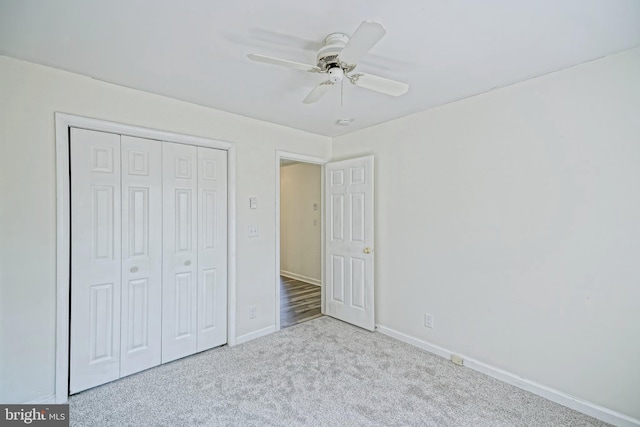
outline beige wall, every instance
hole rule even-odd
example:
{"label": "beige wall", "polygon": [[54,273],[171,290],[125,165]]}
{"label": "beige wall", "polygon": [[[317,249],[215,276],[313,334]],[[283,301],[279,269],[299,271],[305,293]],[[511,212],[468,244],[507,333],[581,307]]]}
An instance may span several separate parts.
{"label": "beige wall", "polygon": [[[377,323],[586,400],[640,419],[640,262],[640,49],[635,49],[334,139],[333,157],[337,159],[366,154],[376,155],[376,313]],[[424,328],[424,312],[434,315],[435,329]]]}
{"label": "beige wall", "polygon": [[[281,150],[329,158],[331,140],[327,138],[94,80],[89,78],[0,56],[0,389],[0,402],[28,402],[50,398],[54,392],[56,282],[55,263],[56,235],[56,212],[54,111],[62,112],[157,129],[229,141],[237,144],[237,335],[241,336],[274,325],[275,231],[275,150]],[[246,232],[248,224],[258,224],[260,237],[248,239]],[[248,210],[249,196],[257,196],[260,202],[258,210]],[[257,306],[257,318],[249,319],[250,306]]]}
{"label": "beige wall", "polygon": [[[282,272],[302,280],[306,279],[315,284],[320,284],[321,280],[321,177],[321,166],[307,163],[296,163],[281,167],[280,177],[281,233],[280,246],[281,250],[280,267]],[[314,211],[314,204],[318,207]]]}

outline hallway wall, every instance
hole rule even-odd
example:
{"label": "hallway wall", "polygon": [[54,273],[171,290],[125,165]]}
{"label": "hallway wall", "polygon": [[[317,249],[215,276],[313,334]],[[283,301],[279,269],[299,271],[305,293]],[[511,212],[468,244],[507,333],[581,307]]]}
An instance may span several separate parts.
{"label": "hallway wall", "polygon": [[280,227],[281,233],[281,252],[280,265],[282,273],[317,285],[321,285],[321,165],[302,163],[295,163],[280,167],[280,181],[281,191],[280,195],[281,213]]}

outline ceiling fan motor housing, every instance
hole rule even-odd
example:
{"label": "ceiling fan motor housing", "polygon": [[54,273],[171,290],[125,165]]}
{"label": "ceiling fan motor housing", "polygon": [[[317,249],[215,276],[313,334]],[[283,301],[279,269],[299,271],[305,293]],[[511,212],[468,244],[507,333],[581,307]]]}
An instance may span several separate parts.
{"label": "ceiling fan motor housing", "polygon": [[329,72],[331,68],[338,67],[342,68],[341,64],[339,64],[338,56],[339,54],[349,41],[349,37],[345,34],[341,33],[332,33],[325,38],[324,45],[318,52],[317,57],[317,63],[319,68],[325,72]]}

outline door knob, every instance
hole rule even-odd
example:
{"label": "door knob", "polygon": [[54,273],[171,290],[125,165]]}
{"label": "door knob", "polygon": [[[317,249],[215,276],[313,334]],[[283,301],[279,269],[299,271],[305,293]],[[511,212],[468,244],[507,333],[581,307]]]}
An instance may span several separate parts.
{"label": "door knob", "polygon": [[191,261],[189,260],[185,261],[184,264],[185,266],[189,266],[191,265]]}
{"label": "door knob", "polygon": [[130,272],[133,273],[139,272],[138,271],[138,267],[136,266],[134,266],[130,268]]}
{"label": "door knob", "polygon": [[372,253],[371,252],[371,249],[369,247],[365,247],[367,248],[364,248],[363,253],[368,254]]}

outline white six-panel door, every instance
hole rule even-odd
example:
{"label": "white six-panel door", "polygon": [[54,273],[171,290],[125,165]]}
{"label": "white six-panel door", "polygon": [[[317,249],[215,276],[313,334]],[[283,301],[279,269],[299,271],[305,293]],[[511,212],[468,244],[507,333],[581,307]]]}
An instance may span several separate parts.
{"label": "white six-panel door", "polygon": [[74,393],[119,378],[120,374],[121,254],[121,204],[120,135],[76,129],[71,129],[71,226],[72,230],[71,251],[72,262],[71,269],[72,292],[71,296],[70,365],[70,392]]}
{"label": "white six-panel door", "polygon": [[128,375],[161,364],[161,302],[162,280],[162,224],[161,217],[158,213],[162,211],[162,145],[156,141],[126,136],[121,136],[122,184],[122,269],[121,330],[121,357],[120,376]]}
{"label": "white six-panel door", "polygon": [[70,148],[72,232],[70,370],[70,392],[75,393],[160,364],[226,343],[227,273],[227,151],[71,128]]}
{"label": "white six-panel door", "polygon": [[375,330],[374,307],[374,198],[374,184],[373,155],[326,164],[325,173],[325,205],[327,209],[325,272],[325,295],[326,307],[325,314],[369,330]]}
{"label": "white six-panel door", "polygon": [[227,297],[227,259],[226,255],[227,241],[227,151],[207,149],[198,146],[198,264],[198,285],[197,352],[210,348],[221,345],[227,342],[227,317],[226,313]]}
{"label": "white six-panel door", "polygon": [[177,359],[196,352],[197,346],[197,303],[198,277],[197,223],[198,219],[197,210],[197,147],[172,143],[163,143],[163,205],[163,258],[164,282],[163,286],[162,359],[163,363]]}

